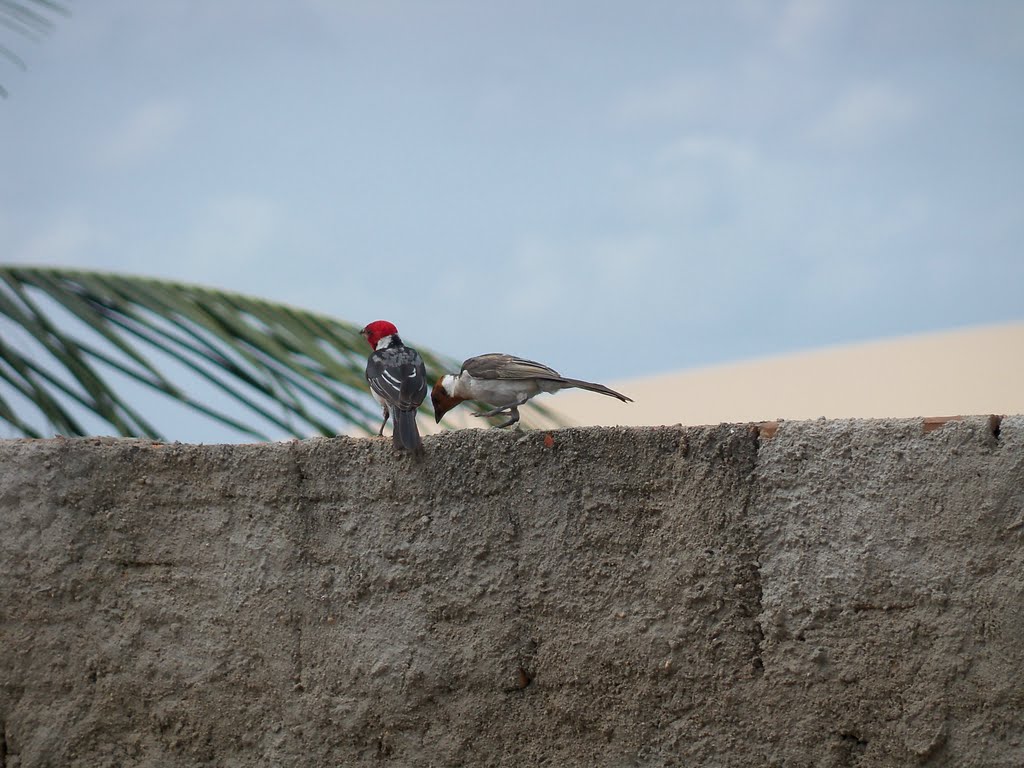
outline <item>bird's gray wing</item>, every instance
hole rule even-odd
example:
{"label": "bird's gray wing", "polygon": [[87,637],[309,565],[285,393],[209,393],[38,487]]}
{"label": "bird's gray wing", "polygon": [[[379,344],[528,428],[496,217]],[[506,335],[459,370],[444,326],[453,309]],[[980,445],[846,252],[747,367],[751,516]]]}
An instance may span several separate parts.
{"label": "bird's gray wing", "polygon": [[462,370],[479,379],[518,379],[537,378],[553,380],[562,380],[562,376],[555,370],[540,363],[511,355],[499,353],[492,353],[469,358],[463,363]]}
{"label": "bird's gray wing", "polygon": [[366,370],[366,377],[370,387],[384,401],[400,409],[415,409],[423,400],[428,389],[425,368],[422,360],[414,349],[406,347],[393,347],[374,352],[368,359]]}
{"label": "bird's gray wing", "polygon": [[398,402],[401,392],[402,379],[400,371],[388,365],[379,353],[375,353],[367,360],[366,373],[366,378],[371,389],[375,393],[386,403],[393,405]]}
{"label": "bird's gray wing", "polygon": [[399,409],[415,410],[423,401],[428,391],[428,384],[425,366],[420,356],[414,352],[409,360],[401,364],[400,373],[402,380],[398,402]]}

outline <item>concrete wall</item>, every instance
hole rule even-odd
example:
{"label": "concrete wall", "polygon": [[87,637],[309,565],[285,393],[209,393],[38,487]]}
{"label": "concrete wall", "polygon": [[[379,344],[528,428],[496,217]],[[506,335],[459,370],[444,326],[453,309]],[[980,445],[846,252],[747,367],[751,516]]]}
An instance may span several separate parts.
{"label": "concrete wall", "polygon": [[787,422],[775,427],[581,429],[544,432],[462,431],[428,438],[425,462],[394,457],[389,441],[344,438],[253,446],[202,446],[118,440],[8,441],[0,444],[0,766],[271,766],[278,765],[739,766],[1024,765],[1024,417],[977,417],[927,430],[922,420]]}

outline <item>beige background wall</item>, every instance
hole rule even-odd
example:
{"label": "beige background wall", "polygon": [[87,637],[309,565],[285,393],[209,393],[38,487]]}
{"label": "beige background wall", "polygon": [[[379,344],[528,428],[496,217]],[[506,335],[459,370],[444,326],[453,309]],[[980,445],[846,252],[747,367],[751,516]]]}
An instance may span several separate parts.
{"label": "beige background wall", "polygon": [[602,382],[634,398],[631,406],[591,393],[568,391],[540,399],[576,425],[604,425],[715,424],[724,422],[853,417],[862,418],[932,416],[979,413],[1024,413],[1024,323],[878,341],[632,380]]}

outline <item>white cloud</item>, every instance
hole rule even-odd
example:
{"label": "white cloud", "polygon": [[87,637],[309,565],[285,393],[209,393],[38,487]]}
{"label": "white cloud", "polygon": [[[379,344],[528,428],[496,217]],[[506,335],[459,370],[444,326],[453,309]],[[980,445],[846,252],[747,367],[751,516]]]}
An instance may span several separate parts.
{"label": "white cloud", "polygon": [[840,96],[811,127],[811,137],[827,144],[845,147],[860,146],[876,143],[913,120],[917,111],[914,101],[890,85],[882,83],[856,85]]}
{"label": "white cloud", "polygon": [[524,312],[534,314],[542,313],[557,305],[564,299],[565,287],[565,265],[573,263],[572,253],[554,244],[535,239],[530,239],[520,245],[512,254],[509,275],[524,276],[523,284],[529,288],[521,292],[509,292],[503,295],[504,310],[513,315]]}
{"label": "white cloud", "polygon": [[598,290],[603,291],[609,290],[620,295],[635,288],[647,286],[653,274],[657,274],[657,266],[666,256],[662,245],[658,238],[649,234],[637,234],[608,238],[595,242],[588,248],[590,252],[588,260],[593,266],[593,276]]}
{"label": "white cloud", "polygon": [[13,244],[8,252],[12,254],[13,261],[38,265],[71,266],[91,264],[95,263],[95,245],[101,239],[84,214],[75,211],[62,213],[53,220],[39,228],[35,233],[20,244]]}
{"label": "white cloud", "polygon": [[694,231],[732,226],[752,197],[750,190],[757,187],[765,175],[765,159],[753,144],[723,134],[707,133],[693,133],[682,135],[661,147],[647,161],[622,170],[616,177],[622,208],[639,221],[645,222],[644,230],[652,226],[661,231],[684,225]]}
{"label": "white cloud", "polygon": [[709,101],[714,98],[714,89],[708,78],[697,75],[685,75],[661,82],[637,88],[624,95],[614,107],[614,115],[621,122],[628,124],[643,124],[685,120],[698,117],[706,111]]}
{"label": "white cloud", "polygon": [[688,161],[694,160],[710,162],[736,172],[747,170],[754,165],[756,157],[754,150],[749,146],[722,136],[691,134],[680,138],[661,151],[660,159],[665,162]]}
{"label": "white cloud", "polygon": [[[540,311],[559,303],[572,304],[584,297],[603,295],[609,290],[618,295],[639,288],[648,289],[651,276],[668,257],[660,238],[650,233],[637,232],[590,239],[585,238],[569,242],[556,242],[534,239],[522,244],[513,254],[514,274],[531,277],[528,295],[516,295],[510,302],[510,308]],[[582,303],[589,304],[589,299],[584,298]]]}
{"label": "white cloud", "polygon": [[803,48],[807,43],[820,37],[823,32],[832,22],[836,15],[837,3],[832,0],[791,0],[785,5],[775,30],[775,44],[784,51],[795,52]]}
{"label": "white cloud", "polygon": [[200,272],[214,276],[233,273],[236,269],[269,256],[280,257],[281,236],[285,229],[282,213],[274,203],[264,199],[240,196],[217,199],[209,202],[186,240],[184,256]]}
{"label": "white cloud", "polygon": [[169,101],[151,101],[141,106],[123,120],[97,149],[96,158],[100,165],[118,167],[129,166],[145,160],[167,147],[181,131],[187,122],[187,109],[180,103]]}

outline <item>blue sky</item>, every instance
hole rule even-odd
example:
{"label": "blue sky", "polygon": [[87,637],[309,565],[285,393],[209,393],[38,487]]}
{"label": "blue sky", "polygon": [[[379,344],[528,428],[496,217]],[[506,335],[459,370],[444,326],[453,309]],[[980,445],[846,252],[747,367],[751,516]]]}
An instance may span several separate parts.
{"label": "blue sky", "polygon": [[0,104],[0,261],[126,271],[214,285],[317,309],[358,323],[391,318],[408,339],[457,357],[502,350],[540,359],[573,376],[607,381],[838,343],[1024,318],[1024,2],[865,0],[686,2],[412,2],[78,0],[41,45],[6,34],[1,41],[27,60],[27,73],[0,61],[0,80],[11,96]]}

